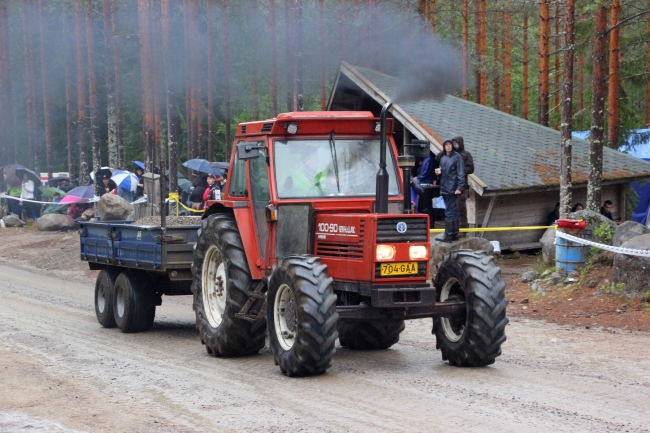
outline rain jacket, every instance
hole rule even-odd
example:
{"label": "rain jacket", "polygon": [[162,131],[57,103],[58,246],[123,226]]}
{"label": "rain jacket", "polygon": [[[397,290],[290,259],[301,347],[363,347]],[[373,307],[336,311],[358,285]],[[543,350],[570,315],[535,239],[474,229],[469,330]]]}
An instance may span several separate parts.
{"label": "rain jacket", "polygon": [[[465,187],[469,189],[468,179],[468,175],[473,174],[474,172],[474,165],[473,158],[470,152],[464,149],[464,143],[462,140],[458,140],[457,147],[455,145],[454,147],[458,153],[462,156],[464,164],[465,176]],[[436,160],[439,162],[444,154],[444,150],[436,154]],[[453,140],[459,139],[458,137]]]}
{"label": "rain jacket", "polygon": [[[440,158],[440,167],[442,170],[440,178],[440,191],[441,195],[454,195],[456,190],[462,191],[465,186],[465,173],[463,160],[462,156],[458,153],[452,145],[452,151],[449,155],[445,154]],[[443,149],[446,142],[451,142],[451,140],[446,140],[443,144]]]}

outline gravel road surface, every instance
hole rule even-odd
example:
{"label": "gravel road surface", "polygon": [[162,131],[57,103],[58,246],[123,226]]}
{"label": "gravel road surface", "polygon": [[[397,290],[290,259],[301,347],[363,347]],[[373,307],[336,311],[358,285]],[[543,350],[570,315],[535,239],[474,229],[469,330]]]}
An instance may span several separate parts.
{"label": "gravel road surface", "polygon": [[508,339],[495,365],[486,368],[460,369],[443,364],[430,331],[430,320],[409,321],[398,345],[387,351],[357,352],[338,347],[332,368],[323,376],[295,380],[282,376],[268,351],[242,359],[217,359],[207,355],[196,333],[190,297],[164,298],[151,332],[125,335],[115,329],[102,329],[95,320],[92,280],[73,281],[42,272],[21,269],[0,263],[0,431],[105,432],[109,431],[152,432],[203,431],[236,432],[398,432],[543,432],[650,432],[650,335],[646,333],[619,333],[563,327],[515,317],[507,328]]}

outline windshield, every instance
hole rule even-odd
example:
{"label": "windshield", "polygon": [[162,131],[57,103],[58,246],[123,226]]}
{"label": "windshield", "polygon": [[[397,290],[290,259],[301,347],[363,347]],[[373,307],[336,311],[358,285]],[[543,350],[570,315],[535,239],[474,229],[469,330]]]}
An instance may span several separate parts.
{"label": "windshield", "polygon": [[[376,187],[376,175],[379,169],[379,139],[337,139],[333,137],[329,139],[297,140],[274,140],[275,175],[278,198],[327,197],[354,196],[374,196]],[[387,171],[389,175],[389,196],[399,195],[396,171],[390,147],[387,147]]]}

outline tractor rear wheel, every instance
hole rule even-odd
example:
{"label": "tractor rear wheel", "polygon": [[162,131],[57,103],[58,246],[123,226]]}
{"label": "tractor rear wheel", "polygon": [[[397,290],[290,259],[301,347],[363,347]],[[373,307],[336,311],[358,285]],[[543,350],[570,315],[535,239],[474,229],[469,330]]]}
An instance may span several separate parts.
{"label": "tractor rear wheel", "polygon": [[[242,240],[234,217],[226,214],[215,214],[203,220],[195,248],[193,266],[193,293],[197,327],[208,352],[219,357],[232,357],[254,354],[264,347],[265,342],[266,324],[263,318],[255,322],[250,322],[236,317],[248,300],[248,293],[254,290],[255,284],[252,280]],[[259,300],[252,308],[261,308],[263,301]]]}
{"label": "tractor rear wheel", "polygon": [[361,322],[350,322],[338,321],[337,328],[341,346],[354,350],[382,350],[390,347],[398,342],[400,333],[405,329],[405,325],[404,321],[400,321],[391,323]]}
{"label": "tractor rear wheel", "polygon": [[286,376],[308,376],[324,373],[331,365],[331,361],[335,351],[335,342],[338,335],[336,330],[338,315],[336,311],[336,296],[333,290],[333,280],[327,275],[327,265],[323,265],[319,258],[311,256],[290,256],[281,260],[269,281],[267,296],[267,321],[269,328],[270,344],[275,362]]}
{"label": "tractor rear wheel", "polygon": [[506,315],[505,283],[500,279],[500,268],[495,265],[493,257],[481,252],[466,250],[448,252],[444,257],[435,280],[438,302],[453,301],[466,302],[466,311],[461,316],[433,318],[433,332],[436,337],[436,347],[442,351],[442,360],[448,360],[450,365],[461,366],[483,366],[492,364],[501,353],[501,344],[506,341],[505,328],[508,322]]}

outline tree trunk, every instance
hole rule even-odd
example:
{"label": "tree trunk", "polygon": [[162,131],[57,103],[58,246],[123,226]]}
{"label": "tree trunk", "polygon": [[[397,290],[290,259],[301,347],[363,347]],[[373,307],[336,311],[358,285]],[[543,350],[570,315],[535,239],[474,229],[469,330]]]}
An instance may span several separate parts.
{"label": "tree trunk", "polygon": [[[325,56],[320,56],[320,88],[321,110],[325,111],[327,107],[326,90],[326,77]],[[326,49],[324,41],[325,30],[324,25],[324,0],[318,0],[319,18],[319,45],[322,53],[326,52]]]}
{"label": "tree trunk", "polygon": [[595,16],[593,62],[592,85],[593,89],[592,100],[590,144],[590,170],[587,191],[587,209],[598,212],[600,207],[602,178],[604,133],[604,115],[606,90],[607,36],[607,21],[608,9],[602,0],[596,7]]}
{"label": "tree trunk", "polygon": [[178,154],[176,134],[176,117],[173,113],[172,101],[174,100],[174,94],[169,82],[171,78],[171,70],[170,66],[173,60],[170,48],[170,4],[169,0],[161,0],[161,26],[162,32],[163,52],[165,79],[165,101],[166,105],[168,156],[169,180],[170,192],[178,192]]}
{"label": "tree trunk", "polygon": [[278,115],[278,105],[277,88],[278,84],[277,79],[277,45],[276,22],[276,15],[275,0],[269,0],[269,27],[270,49],[270,87],[271,109],[273,118]]}
{"label": "tree trunk", "polygon": [[213,46],[213,39],[214,35],[213,28],[213,5],[211,0],[208,0],[206,6],[206,16],[207,24],[206,29],[207,47],[206,52],[207,50],[207,99],[208,97],[207,116],[208,125],[207,134],[207,159],[210,161],[214,161],[214,82],[215,76],[214,71]]}
{"label": "tree trunk", "polygon": [[200,96],[200,59],[197,41],[200,37],[199,32],[199,0],[189,0],[188,4],[189,8],[189,24],[190,32],[189,47],[190,61],[188,66],[190,73],[191,122],[189,126],[192,130],[192,146],[194,158],[200,158],[202,131],[200,131],[200,126],[202,122],[202,114],[200,108],[201,99]]}
{"label": "tree trunk", "polygon": [[493,74],[493,107],[499,111],[501,108],[501,102],[500,97],[501,87],[501,83],[499,67],[499,43],[498,39],[499,27],[498,25],[499,21],[499,13],[495,10],[493,13],[493,27],[492,31],[493,41],[493,59],[494,63]]}
{"label": "tree trunk", "polygon": [[566,0],[564,21],[565,21],[564,67],[563,74],[563,86],[561,122],[562,151],[560,175],[560,217],[567,218],[571,209],[572,199],[572,126],[573,104],[573,74],[574,52],[575,18],[575,0]]}
{"label": "tree trunk", "polygon": [[286,75],[287,95],[287,111],[291,112],[296,110],[294,103],[295,98],[294,93],[295,70],[294,66],[295,58],[294,54],[295,50],[294,28],[295,24],[295,6],[296,0],[285,0],[285,37],[286,61],[287,71]]}
{"label": "tree trunk", "polygon": [[[254,60],[252,67],[252,101],[253,119],[259,120],[260,116],[259,107],[259,85],[258,62]],[[252,54],[254,58],[258,58],[258,52],[257,48],[259,44],[258,25],[253,25],[251,29],[252,46],[251,47]],[[252,4],[252,14],[255,18],[259,16],[258,7],[258,0],[249,0]]]}
{"label": "tree trunk", "polygon": [[138,24],[140,40],[140,63],[143,115],[144,163],[147,171],[153,172],[154,126],[154,86],[152,80],[153,75],[151,53],[150,14],[150,6],[148,0],[138,0]]}
{"label": "tree trunk", "polygon": [[117,11],[116,0],[111,0],[113,6],[112,8],[113,12],[110,17],[112,34],[113,40],[112,51],[114,74],[114,89],[116,113],[117,131],[117,149],[118,167],[125,167],[125,161],[123,141],[123,119],[122,108],[121,85],[120,55],[119,46],[115,41],[118,36],[117,19]]}
{"label": "tree trunk", "polygon": [[31,0],[27,0],[25,5],[30,11],[22,11],[23,31],[24,62],[25,66],[25,85],[26,107],[27,132],[28,140],[28,159],[30,168],[34,169],[35,162],[34,158],[35,150],[35,120],[33,114],[34,102],[33,97],[34,91],[33,87],[32,72],[30,40],[29,35],[31,31],[30,19],[31,6]]}
{"label": "tree trunk", "polygon": [[463,99],[469,100],[469,89],[468,85],[469,79],[469,26],[468,24],[469,16],[468,0],[462,0],[462,45],[463,67]]}
{"label": "tree trunk", "polygon": [[77,146],[79,153],[79,169],[80,185],[89,185],[87,151],[88,151],[87,134],[86,93],[85,59],[83,47],[83,41],[85,41],[84,17],[83,14],[81,0],[74,0],[75,12],[75,58],[76,72],[77,94]]}
{"label": "tree trunk", "polygon": [[[560,4],[557,0],[555,6],[555,49],[554,80],[554,94],[553,111],[559,115],[560,111],[560,49],[561,45],[560,28]],[[555,129],[558,129],[557,121],[554,121]]]}
{"label": "tree trunk", "polygon": [[618,149],[619,127],[619,27],[612,28],[618,24],[621,5],[620,0],[612,0],[610,24],[611,29],[609,33],[609,69],[608,92],[608,146],[613,149]]}
{"label": "tree trunk", "polygon": [[528,33],[528,16],[527,12],[524,12],[523,23],[523,54],[522,77],[522,117],[528,121],[529,116],[529,56]]}
{"label": "tree trunk", "polygon": [[188,159],[192,159],[196,157],[194,154],[194,144],[193,127],[194,123],[193,119],[192,92],[192,85],[191,65],[192,61],[191,48],[193,37],[191,33],[191,28],[189,6],[189,0],[183,0],[183,4],[184,52],[184,64],[187,65],[184,69],[185,84],[185,115],[186,137],[186,144]]}
{"label": "tree trunk", "polygon": [[[95,52],[93,28],[92,5],[92,0],[86,0],[86,41],[88,68],[89,103],[90,117],[90,128],[92,148],[92,155],[93,171],[96,173],[101,167],[101,154],[98,122],[99,112],[97,96],[97,85],[95,61]],[[95,187],[95,191],[98,196],[100,192],[100,183],[96,178]]]}
{"label": "tree trunk", "polygon": [[549,126],[549,40],[550,34],[549,11],[549,0],[540,0],[540,19],[539,42],[539,80],[538,103],[538,123],[545,126]]}
{"label": "tree trunk", "polygon": [[479,103],[484,105],[487,104],[487,75],[484,70],[487,56],[487,0],[480,0],[480,7],[479,18],[480,16],[479,31],[480,50],[479,52],[480,66],[481,70],[479,74],[480,86],[480,94]]}
{"label": "tree trunk", "polygon": [[503,67],[504,71],[503,84],[502,111],[512,115],[512,33],[512,18],[510,14],[504,12],[503,15],[504,21],[504,38],[502,50]]}
{"label": "tree trunk", "polygon": [[150,17],[151,41],[151,57],[153,72],[153,86],[154,128],[155,163],[159,165],[162,170],[165,165],[167,155],[163,130],[166,116],[163,112],[165,83],[164,78],[164,62],[161,50],[162,44],[162,34],[159,3],[159,0],[150,3],[150,7],[151,13]]}
{"label": "tree trunk", "polygon": [[429,12],[428,14],[429,20],[431,24],[431,29],[432,33],[436,33],[437,19],[437,9],[436,0],[430,0],[429,3]]}
{"label": "tree trunk", "polygon": [[293,65],[294,70],[293,95],[293,104],[297,112],[298,111],[303,111],[303,70],[302,47],[303,49],[302,19],[303,11],[302,0],[294,0],[294,24],[293,28],[294,48],[295,46]]}
{"label": "tree trunk", "polygon": [[64,37],[63,56],[65,84],[66,129],[67,157],[67,167],[70,179],[76,178],[75,173],[74,156],[75,154],[73,132],[74,134],[73,91],[73,80],[72,61],[69,54],[69,47],[71,44],[72,38],[70,34],[70,24],[67,10],[64,9],[62,13],[62,28]]}
{"label": "tree trunk", "polygon": [[578,104],[577,111],[579,112],[584,109],[584,53],[580,53],[578,59],[578,81],[577,85],[578,89],[577,88],[578,94]]}
{"label": "tree trunk", "polygon": [[10,122],[11,104],[11,85],[9,55],[9,49],[8,18],[6,1],[0,1],[0,143],[3,143],[0,147],[0,165],[5,165],[14,161],[15,157],[10,150]]}
{"label": "tree trunk", "polygon": [[39,31],[41,74],[43,109],[44,128],[45,132],[46,158],[46,167],[48,175],[48,179],[52,179],[52,137],[50,119],[49,94],[49,87],[47,82],[47,78],[45,58],[45,40],[44,29],[43,0],[39,0]]}
{"label": "tree trunk", "polygon": [[119,163],[117,144],[118,139],[115,88],[115,79],[114,68],[112,62],[112,53],[115,42],[112,32],[111,17],[114,12],[112,9],[112,0],[102,0],[104,48],[105,52],[104,60],[106,71],[105,70],[106,88],[107,110],[107,141],[108,163],[108,167],[118,167],[122,168]]}
{"label": "tree trunk", "polygon": [[230,63],[230,51],[229,28],[228,5],[228,0],[223,0],[223,63],[224,71],[223,75],[224,97],[224,113],[225,135],[224,137],[227,161],[229,161],[230,155],[230,150],[232,145],[231,132],[231,114]]}
{"label": "tree trunk", "polygon": [[[650,80],[647,80],[645,86],[645,122],[646,128],[650,128]],[[646,43],[645,53],[646,63],[646,73],[650,74],[650,38]],[[646,17],[646,34],[650,34],[650,13]],[[648,8],[650,8],[650,0],[648,3]]]}

